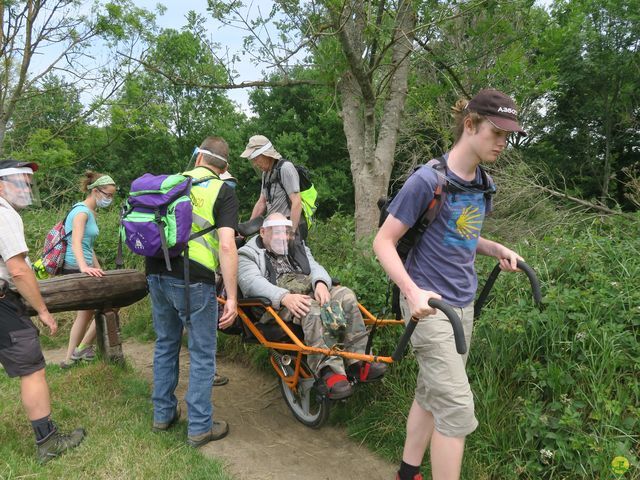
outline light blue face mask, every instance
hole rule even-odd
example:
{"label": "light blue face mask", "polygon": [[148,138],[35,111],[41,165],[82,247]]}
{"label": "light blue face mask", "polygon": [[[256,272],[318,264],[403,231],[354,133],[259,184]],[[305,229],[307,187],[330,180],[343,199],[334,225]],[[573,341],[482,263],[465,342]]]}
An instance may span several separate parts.
{"label": "light blue face mask", "polygon": [[107,198],[99,198],[96,200],[96,204],[98,208],[105,208],[111,205],[113,199]]}

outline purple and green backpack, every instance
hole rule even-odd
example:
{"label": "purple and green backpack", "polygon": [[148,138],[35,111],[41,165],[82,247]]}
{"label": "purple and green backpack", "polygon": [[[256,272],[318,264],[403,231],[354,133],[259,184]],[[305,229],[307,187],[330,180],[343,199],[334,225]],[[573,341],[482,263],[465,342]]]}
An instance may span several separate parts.
{"label": "purple and green backpack", "polygon": [[218,177],[210,176],[196,180],[188,176],[178,174],[168,175],[155,175],[147,173],[133,181],[128,198],[122,212],[120,231],[120,238],[133,253],[147,257],[164,258],[168,270],[171,271],[170,258],[180,255],[186,248],[189,241],[205,234],[212,230],[214,226],[200,231],[196,234],[191,235],[192,219],[192,207],[190,192],[193,185]]}

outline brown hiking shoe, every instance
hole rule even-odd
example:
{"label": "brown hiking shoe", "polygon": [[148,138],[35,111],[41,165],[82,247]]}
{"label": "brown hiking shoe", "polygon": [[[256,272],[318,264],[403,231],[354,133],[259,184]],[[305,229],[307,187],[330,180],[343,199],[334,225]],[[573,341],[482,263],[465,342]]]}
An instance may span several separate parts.
{"label": "brown hiking shoe", "polygon": [[179,405],[177,405],[174,414],[173,418],[168,422],[153,422],[152,430],[155,432],[167,431],[170,428],[179,420],[181,414],[181,410]]}
{"label": "brown hiking shoe", "polygon": [[68,450],[74,448],[80,444],[84,438],[85,434],[85,430],[83,428],[79,428],[68,434],[60,433],[57,429],[51,433],[37,445],[37,458],[40,463],[44,464]]}
{"label": "brown hiking shoe", "polygon": [[202,446],[211,441],[219,440],[223,438],[228,434],[229,430],[229,426],[227,422],[222,420],[220,421],[214,421],[212,428],[210,431],[197,435],[189,435],[187,441],[188,445],[195,448]]}

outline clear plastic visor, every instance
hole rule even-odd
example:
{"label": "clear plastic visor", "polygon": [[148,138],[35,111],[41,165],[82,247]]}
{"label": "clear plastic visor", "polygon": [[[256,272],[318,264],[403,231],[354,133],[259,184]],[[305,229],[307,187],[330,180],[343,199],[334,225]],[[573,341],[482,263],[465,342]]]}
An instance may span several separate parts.
{"label": "clear plastic visor", "polygon": [[2,197],[12,205],[15,209],[22,209],[31,205],[39,207],[41,205],[38,191],[33,174],[22,173],[0,176],[0,192]]}
{"label": "clear plastic visor", "polygon": [[289,248],[293,241],[294,237],[294,233],[292,227],[288,226],[270,226],[268,227],[264,227],[263,242],[268,250],[278,255],[288,255],[290,248]]}

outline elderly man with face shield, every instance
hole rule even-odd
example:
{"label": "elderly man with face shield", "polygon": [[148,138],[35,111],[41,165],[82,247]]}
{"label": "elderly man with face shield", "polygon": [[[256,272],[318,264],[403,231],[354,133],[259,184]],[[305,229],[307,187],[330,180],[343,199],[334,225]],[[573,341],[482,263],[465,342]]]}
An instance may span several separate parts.
{"label": "elderly man with face shield", "polygon": [[[333,286],[331,278],[325,269],[315,261],[308,247],[300,242],[293,242],[294,234],[292,222],[282,214],[274,213],[267,217],[260,230],[260,235],[251,239],[239,251],[239,267],[238,284],[245,297],[263,297],[269,299],[273,307],[285,321],[291,321],[302,326],[306,344],[313,347],[330,348],[337,344],[345,344],[347,351],[364,353],[367,340],[363,318],[359,310],[354,292],[344,286]],[[352,395],[352,386],[347,376],[365,382],[380,379],[386,371],[386,365],[379,363],[365,363],[357,360],[343,359],[337,356],[309,355],[308,362],[311,369],[327,384],[330,399],[341,399]]]}
{"label": "elderly man with face shield", "polygon": [[[20,296],[28,302],[37,313],[40,320],[54,335],[57,330],[56,321],[48,310],[40,293],[37,281],[27,257],[27,248],[22,220],[17,211],[37,202],[37,198],[32,187],[33,173],[38,168],[37,164],[3,159],[0,163],[0,257],[0,362],[9,377],[20,377],[22,402],[35,434],[38,460],[43,464],[83,441],[84,429],[77,429],[70,434],[61,433],[51,419],[50,395],[45,376],[45,363],[38,337],[39,331],[25,311]],[[19,295],[10,290],[9,286],[15,286]]]}

